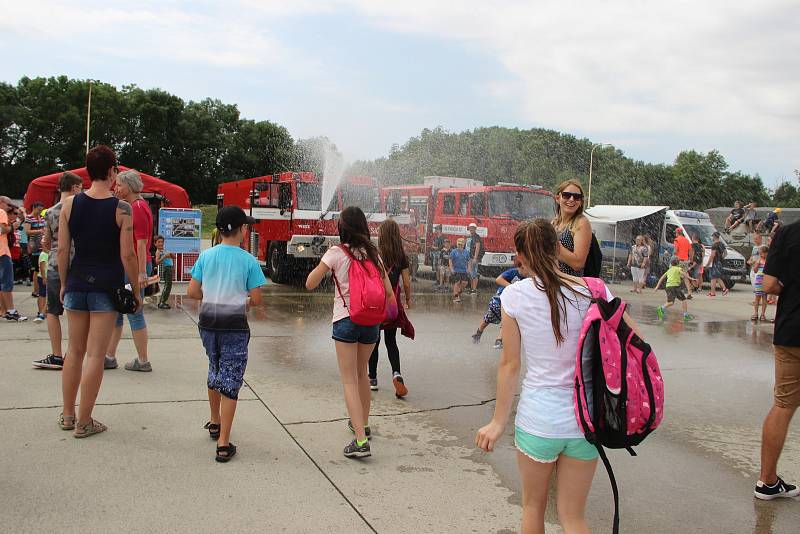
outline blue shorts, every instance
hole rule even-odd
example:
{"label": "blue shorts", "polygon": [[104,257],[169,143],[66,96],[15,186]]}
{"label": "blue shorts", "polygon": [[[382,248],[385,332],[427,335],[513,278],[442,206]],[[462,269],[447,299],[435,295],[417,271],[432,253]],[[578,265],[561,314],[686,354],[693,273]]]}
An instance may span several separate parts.
{"label": "blue shorts", "polygon": [[[147,327],[144,315],[144,306],[141,306],[134,314],[127,314],[129,324],[132,331],[137,331]],[[119,314],[116,323],[116,327],[123,327],[123,314]],[[152,271],[151,263],[147,262],[146,271],[149,277]],[[144,289],[140,289],[141,297],[144,298]],[[126,275],[125,280],[125,284],[130,283]]]}
{"label": "blue shorts", "polygon": [[580,460],[589,461],[597,459],[598,455],[597,449],[584,438],[546,438],[530,434],[515,426],[515,444],[518,450],[533,460],[542,463],[554,463],[562,455]]}
{"label": "blue shorts", "polygon": [[231,399],[236,400],[243,383],[243,378],[248,358],[248,347],[250,332],[234,331],[216,331],[200,328],[199,331],[202,342],[209,360],[207,387]]}
{"label": "blue shorts", "polygon": [[9,255],[0,256],[0,292],[9,292],[13,291],[14,281],[14,272],[13,261]]}
{"label": "blue shorts", "polygon": [[349,343],[374,344],[378,342],[380,335],[380,324],[372,326],[365,326],[354,324],[348,316],[333,323],[332,332],[332,338],[337,341]]}
{"label": "blue shorts", "polygon": [[477,262],[473,262],[472,267],[468,269],[470,278],[474,279],[478,277],[478,264]]}
{"label": "blue shorts", "polygon": [[67,291],[64,297],[64,308],[71,311],[90,312],[117,312],[107,292],[99,291],[84,292],[82,291]]}

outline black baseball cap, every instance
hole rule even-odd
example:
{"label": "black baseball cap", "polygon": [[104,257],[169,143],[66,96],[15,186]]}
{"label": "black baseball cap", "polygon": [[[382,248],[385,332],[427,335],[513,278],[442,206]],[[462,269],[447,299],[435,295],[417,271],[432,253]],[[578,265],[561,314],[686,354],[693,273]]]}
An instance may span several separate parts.
{"label": "black baseball cap", "polygon": [[256,222],[254,218],[247,216],[243,210],[237,206],[224,206],[218,210],[215,224],[218,229],[222,231],[231,231],[240,227],[246,224],[253,224]]}

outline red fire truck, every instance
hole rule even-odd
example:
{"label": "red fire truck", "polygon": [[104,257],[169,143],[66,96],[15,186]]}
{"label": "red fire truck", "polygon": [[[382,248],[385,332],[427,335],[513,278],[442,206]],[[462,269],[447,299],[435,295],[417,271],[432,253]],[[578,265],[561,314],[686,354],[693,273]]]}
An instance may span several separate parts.
{"label": "red fire truck", "polygon": [[477,232],[483,239],[485,253],[479,266],[479,273],[488,276],[496,276],[504,270],[513,265],[514,250],[513,235],[520,221],[536,218],[552,219],[555,214],[555,204],[553,194],[536,185],[522,185],[502,182],[489,186],[475,180],[445,177],[426,177],[423,184],[385,187],[381,189],[382,208],[389,214],[408,213],[417,226],[418,235],[424,236],[425,263],[430,264],[434,230],[440,228],[442,235],[454,242],[458,237],[469,237],[468,224],[475,223],[478,227]]}
{"label": "red fire truck", "polygon": [[[264,265],[273,282],[282,283],[304,275],[315,266],[319,259],[329,247],[339,242],[337,223],[338,214],[343,207],[354,205],[359,207],[366,213],[370,232],[374,238],[377,234],[377,228],[387,217],[386,213],[380,211],[379,189],[375,181],[368,177],[353,177],[343,179],[325,210],[321,210],[322,186],[312,172],[286,172],[224,183],[218,185],[217,206],[236,205],[241,207],[258,222],[251,227],[244,246]],[[408,235],[413,232],[409,214],[396,214],[393,218],[400,224],[402,233]],[[414,234],[410,239],[417,240]]]}

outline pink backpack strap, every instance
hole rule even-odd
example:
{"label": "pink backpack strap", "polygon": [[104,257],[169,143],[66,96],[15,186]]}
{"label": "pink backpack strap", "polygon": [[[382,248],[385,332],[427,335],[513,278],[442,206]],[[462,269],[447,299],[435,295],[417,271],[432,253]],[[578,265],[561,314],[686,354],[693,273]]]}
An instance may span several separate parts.
{"label": "pink backpack strap", "polygon": [[[331,269],[332,277],[340,297],[343,302],[344,308],[348,309],[347,303],[344,298],[335,273],[335,270]],[[351,261],[353,261],[353,257],[347,248],[343,246],[338,246],[347,256],[351,258]]]}
{"label": "pink backpack strap", "polygon": [[605,300],[606,296],[606,286],[603,280],[599,278],[591,277],[583,277],[583,279],[591,293],[592,298],[597,299],[601,299]]}

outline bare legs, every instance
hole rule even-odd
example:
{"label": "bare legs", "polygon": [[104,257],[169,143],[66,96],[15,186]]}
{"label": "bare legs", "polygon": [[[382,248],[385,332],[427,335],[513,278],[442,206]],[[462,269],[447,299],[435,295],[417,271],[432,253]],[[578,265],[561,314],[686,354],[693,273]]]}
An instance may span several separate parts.
{"label": "bare legs", "polygon": [[587,461],[579,460],[562,455],[553,463],[536,462],[518,451],[518,464],[523,484],[523,512],[521,534],[544,534],[544,521],[550,477],[555,467],[556,471],[557,494],[556,500],[559,519],[565,534],[586,534],[590,532],[584,517],[585,506],[597,462],[596,460]]}
{"label": "bare legs", "polygon": [[[90,421],[98,393],[102,382],[105,351],[108,346],[117,312],[81,312],[67,310],[69,338],[67,352],[62,373],[63,412],[65,416],[75,415],[75,401],[80,388],[80,406],[77,420],[80,425]],[[84,357],[87,361],[84,368]]]}
{"label": "bare legs", "polygon": [[371,398],[368,375],[368,365],[374,344],[346,343],[339,341],[335,341],[335,345],[346,407],[356,435],[357,440],[362,441],[366,439],[365,428],[368,420]]}
{"label": "bare legs", "polygon": [[795,412],[795,408],[786,408],[773,405],[763,424],[762,436],[760,480],[769,485],[774,484],[777,480],[777,465],[785,440],[791,420]]}
{"label": "bare legs", "polygon": [[[131,331],[132,336],[139,360],[143,362],[148,361],[148,332],[146,327],[141,329]],[[115,357],[122,333],[122,325],[114,328],[113,334],[110,340],[107,352],[109,356]]]}

